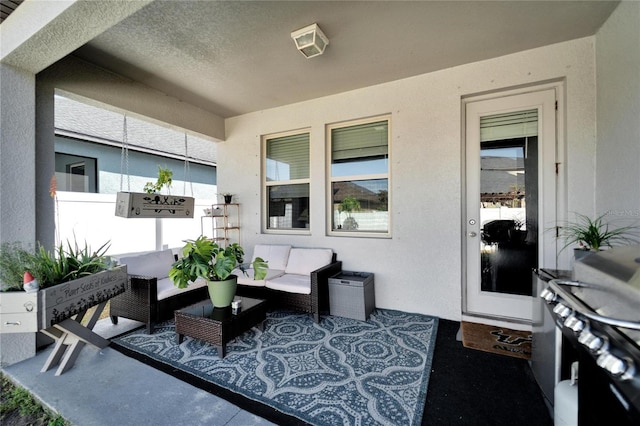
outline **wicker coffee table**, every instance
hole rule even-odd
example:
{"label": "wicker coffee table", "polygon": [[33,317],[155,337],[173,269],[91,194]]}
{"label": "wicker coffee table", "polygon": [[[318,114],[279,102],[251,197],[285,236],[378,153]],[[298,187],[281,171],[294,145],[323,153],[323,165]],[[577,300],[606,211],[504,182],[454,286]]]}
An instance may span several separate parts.
{"label": "wicker coffee table", "polygon": [[226,354],[226,343],[235,337],[257,325],[262,331],[263,323],[266,317],[267,301],[263,300],[244,297],[235,297],[241,300],[241,308],[234,314],[231,308],[214,308],[210,300],[203,301],[174,312],[175,318],[175,326],[178,344],[182,343],[184,336],[187,336],[205,341],[217,347],[220,358],[224,358]]}

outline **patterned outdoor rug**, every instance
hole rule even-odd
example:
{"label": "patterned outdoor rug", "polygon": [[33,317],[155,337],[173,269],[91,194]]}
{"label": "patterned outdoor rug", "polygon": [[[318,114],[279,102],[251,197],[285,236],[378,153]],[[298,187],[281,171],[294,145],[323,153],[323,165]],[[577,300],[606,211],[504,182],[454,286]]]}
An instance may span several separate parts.
{"label": "patterned outdoor rug", "polygon": [[[389,310],[376,309],[367,322],[332,316],[323,316],[319,325],[315,324],[310,315],[279,311],[268,313],[263,333],[255,328],[228,343],[226,357],[221,361],[214,346],[186,337],[181,345],[177,345],[173,321],[161,324],[151,336],[140,330],[111,341],[115,348],[162,369],[171,374],[182,372],[241,395],[255,405],[256,401],[311,425],[419,425],[423,414],[438,324],[438,318]],[[263,412],[254,410],[233,400],[237,405],[264,417]]]}

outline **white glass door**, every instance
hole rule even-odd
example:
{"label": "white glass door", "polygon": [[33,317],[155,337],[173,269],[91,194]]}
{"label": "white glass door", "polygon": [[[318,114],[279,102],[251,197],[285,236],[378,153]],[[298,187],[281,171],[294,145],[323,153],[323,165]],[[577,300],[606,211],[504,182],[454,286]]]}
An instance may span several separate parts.
{"label": "white glass door", "polygon": [[464,218],[466,272],[465,313],[500,318],[530,321],[532,313],[532,270],[542,264],[544,241],[544,222],[555,216],[555,89],[466,103],[466,214]]}

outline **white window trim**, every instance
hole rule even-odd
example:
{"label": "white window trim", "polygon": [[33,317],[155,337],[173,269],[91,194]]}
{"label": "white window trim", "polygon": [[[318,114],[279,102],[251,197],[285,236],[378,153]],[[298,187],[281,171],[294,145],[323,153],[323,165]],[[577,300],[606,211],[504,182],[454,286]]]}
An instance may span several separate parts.
{"label": "white window trim", "polygon": [[[326,151],[325,155],[326,177],[326,209],[325,220],[326,232],[328,236],[342,237],[373,238],[392,238],[392,210],[391,195],[392,181],[391,177],[392,173],[392,117],[390,113],[384,115],[329,124],[325,125]],[[346,231],[336,231],[332,230],[333,215],[332,192],[332,183],[338,181],[359,180],[382,179],[387,178],[388,190],[388,228],[386,232],[364,231],[358,231],[354,232]],[[331,171],[332,161],[332,129],[355,126],[385,120],[387,121],[388,131],[387,139],[388,147],[388,168],[386,174],[375,174],[332,177]]]}
{"label": "white window trim", "polygon": [[[309,145],[311,142],[311,128],[304,129],[300,129],[264,135],[261,138],[261,165],[262,173],[261,186],[262,198],[261,203],[262,207],[261,218],[261,229],[263,234],[292,235],[311,235],[311,225],[309,228],[291,229],[270,229],[268,226],[269,217],[268,216],[268,204],[269,200],[267,187],[272,186],[299,184],[308,184],[311,198],[311,178],[289,180],[267,181],[267,140],[307,133],[309,134]],[[310,160],[309,158],[311,168],[311,157]]]}

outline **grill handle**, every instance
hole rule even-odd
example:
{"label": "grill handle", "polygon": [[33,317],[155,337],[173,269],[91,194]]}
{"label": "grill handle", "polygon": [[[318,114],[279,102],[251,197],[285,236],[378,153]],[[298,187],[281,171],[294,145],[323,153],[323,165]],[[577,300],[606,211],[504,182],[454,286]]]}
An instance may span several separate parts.
{"label": "grill handle", "polygon": [[575,296],[561,287],[564,286],[585,287],[590,285],[577,281],[565,280],[557,279],[549,280],[549,288],[561,298],[564,300],[565,304],[569,306],[572,310],[591,320],[617,327],[635,330],[640,330],[640,322],[635,322],[613,318],[614,317],[603,316],[596,313],[575,297]]}

